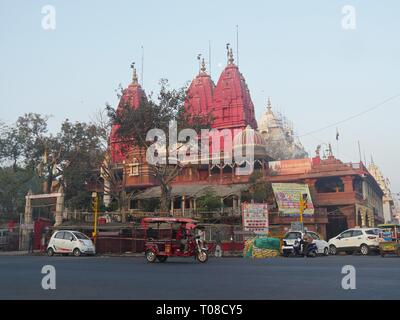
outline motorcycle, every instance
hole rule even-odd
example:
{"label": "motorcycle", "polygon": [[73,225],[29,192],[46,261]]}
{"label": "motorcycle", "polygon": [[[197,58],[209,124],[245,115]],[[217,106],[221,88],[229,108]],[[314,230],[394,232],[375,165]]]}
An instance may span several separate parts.
{"label": "motorcycle", "polygon": [[293,248],[291,254],[292,256],[299,257],[316,257],[317,255],[318,250],[316,244],[314,243],[310,243],[307,248],[305,253],[304,250],[305,243],[302,241],[296,240],[293,246]]}

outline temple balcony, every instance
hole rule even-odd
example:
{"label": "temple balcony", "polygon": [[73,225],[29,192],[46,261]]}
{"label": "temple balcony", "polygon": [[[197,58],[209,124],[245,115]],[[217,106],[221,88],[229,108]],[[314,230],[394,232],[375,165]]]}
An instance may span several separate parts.
{"label": "temple balcony", "polygon": [[337,192],[317,193],[313,193],[312,197],[313,199],[314,204],[318,206],[322,206],[341,205],[354,204],[357,200],[360,201],[362,200],[362,195],[356,192],[352,191],[353,192]]}

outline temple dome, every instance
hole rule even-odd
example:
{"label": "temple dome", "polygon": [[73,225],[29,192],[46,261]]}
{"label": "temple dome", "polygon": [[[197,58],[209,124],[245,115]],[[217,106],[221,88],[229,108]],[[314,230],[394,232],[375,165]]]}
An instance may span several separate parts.
{"label": "temple dome", "polygon": [[233,139],[233,149],[239,148],[245,150],[245,147],[248,146],[253,147],[254,152],[254,156],[258,158],[262,158],[267,157],[266,144],[265,140],[261,134],[257,131],[252,128],[248,125],[245,129],[236,134],[236,135]]}

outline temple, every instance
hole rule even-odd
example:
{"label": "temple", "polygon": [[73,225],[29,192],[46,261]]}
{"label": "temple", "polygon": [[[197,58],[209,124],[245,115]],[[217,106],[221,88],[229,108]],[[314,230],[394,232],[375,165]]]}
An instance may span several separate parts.
{"label": "temple", "polygon": [[[310,158],[293,132],[293,127],[282,122],[282,117],[273,114],[271,100],[268,98],[267,109],[257,125],[251,94],[244,77],[235,63],[232,50],[227,51],[227,64],[215,85],[207,71],[203,59],[198,72],[189,86],[185,103],[186,110],[192,114],[209,115],[213,116],[212,129],[226,129],[232,133],[232,152],[237,148],[241,149],[250,144],[254,151],[254,157],[249,164],[265,181],[277,183],[300,183],[308,186],[310,191],[315,210],[313,215],[304,218],[304,224],[311,230],[317,231],[326,237],[334,236],[347,228],[358,226],[373,226],[384,221],[382,202],[383,191],[363,163],[344,163],[334,157],[330,149],[329,157],[321,159],[318,148],[314,157]],[[223,153],[230,150],[222,148],[220,161],[184,166],[179,174],[172,181],[170,210],[166,213],[159,212],[157,204],[161,194],[161,188],[151,172],[145,158],[145,152],[134,146],[133,141],[124,141],[116,135],[118,127],[114,125],[110,136],[111,154],[110,165],[120,171],[121,182],[124,190],[129,194],[128,210],[133,216],[148,211],[177,216],[198,217],[202,212],[199,207],[198,199],[210,192],[220,198],[220,206],[213,218],[221,219],[228,218],[240,224],[243,195],[250,187],[250,175],[235,175],[235,169],[243,166],[243,162],[234,161],[229,164],[222,162]],[[135,109],[146,96],[138,81],[134,66],[132,83],[124,91],[118,106],[117,113],[126,105]],[[297,218],[283,215],[275,203],[271,203],[270,215],[270,225],[280,227],[284,233]],[[113,200],[104,190],[104,202],[108,205]],[[104,178],[104,186],[110,183]]]}

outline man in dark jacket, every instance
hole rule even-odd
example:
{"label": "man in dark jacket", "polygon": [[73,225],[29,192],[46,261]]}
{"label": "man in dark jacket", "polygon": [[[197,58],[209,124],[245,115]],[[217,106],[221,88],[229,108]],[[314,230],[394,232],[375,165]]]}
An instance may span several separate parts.
{"label": "man in dark jacket", "polygon": [[28,253],[33,253],[34,251],[33,252],[34,240],[34,230],[30,230],[29,234],[28,249]]}
{"label": "man in dark jacket", "polygon": [[177,233],[177,235],[176,239],[180,241],[181,245],[181,251],[186,252],[187,250],[187,232],[185,224],[181,224],[181,225]]}

